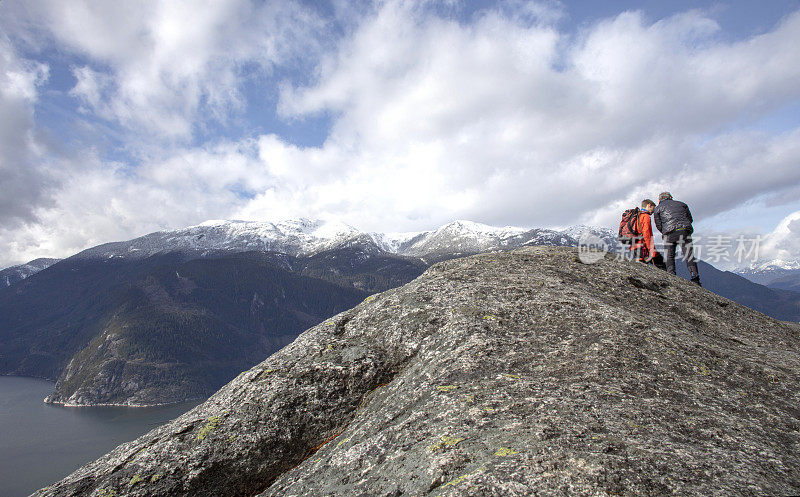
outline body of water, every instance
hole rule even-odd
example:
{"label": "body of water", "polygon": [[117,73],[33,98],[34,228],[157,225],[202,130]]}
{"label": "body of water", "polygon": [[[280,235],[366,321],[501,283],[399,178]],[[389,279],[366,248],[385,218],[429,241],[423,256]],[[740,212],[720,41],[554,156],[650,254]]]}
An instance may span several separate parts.
{"label": "body of water", "polygon": [[137,408],[115,407],[63,407],[44,404],[43,399],[53,391],[54,384],[41,379],[0,376],[0,497],[24,497],[41,488],[58,481],[83,465],[105,454],[120,444],[134,439],[155,427],[179,416],[200,403],[186,403],[160,407]]}

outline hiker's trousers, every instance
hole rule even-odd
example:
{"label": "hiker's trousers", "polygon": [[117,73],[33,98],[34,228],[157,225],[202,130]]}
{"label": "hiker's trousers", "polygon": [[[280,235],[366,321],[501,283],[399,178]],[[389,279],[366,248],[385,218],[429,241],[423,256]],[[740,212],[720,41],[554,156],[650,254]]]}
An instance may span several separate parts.
{"label": "hiker's trousers", "polygon": [[663,235],[666,268],[669,273],[676,274],[675,259],[677,246],[680,245],[683,259],[686,261],[687,267],[692,279],[699,276],[697,263],[694,257],[691,230],[683,229],[679,229]]}

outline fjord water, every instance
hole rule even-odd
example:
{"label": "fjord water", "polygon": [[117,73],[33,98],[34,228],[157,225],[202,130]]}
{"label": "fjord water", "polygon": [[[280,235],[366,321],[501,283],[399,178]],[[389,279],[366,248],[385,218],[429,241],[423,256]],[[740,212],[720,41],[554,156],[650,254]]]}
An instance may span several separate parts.
{"label": "fjord water", "polygon": [[140,408],[112,407],[91,407],[71,408],[44,404],[43,400],[53,389],[53,382],[31,378],[0,376],[0,497],[22,497],[61,479],[75,470],[109,451],[121,443],[132,440],[157,426],[177,417],[200,402],[185,403],[167,406]]}

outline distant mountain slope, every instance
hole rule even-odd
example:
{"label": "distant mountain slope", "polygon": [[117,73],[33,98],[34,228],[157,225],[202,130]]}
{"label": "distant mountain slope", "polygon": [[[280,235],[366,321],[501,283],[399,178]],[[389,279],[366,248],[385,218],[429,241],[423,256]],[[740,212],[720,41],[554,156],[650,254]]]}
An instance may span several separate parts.
{"label": "distant mountain slope", "polygon": [[797,329],[664,273],[607,256],[596,264],[582,264],[575,249],[534,247],[443,262],[406,286],[382,293],[302,333],[295,342],[237,377],[202,404],[173,421],[119,447],[39,492],[35,497],[120,496],[136,497],[435,496],[717,496],[740,495],[788,496],[800,494],[800,399],[800,336]]}
{"label": "distant mountain slope", "polygon": [[[344,266],[328,265],[323,272],[317,259],[301,260],[284,254],[249,252],[187,260],[186,253],[165,253],[145,258],[67,259],[32,278],[0,292],[0,373],[58,378],[55,392],[48,401],[79,405],[105,403],[140,405],[179,401],[206,396],[240,372],[293,340],[300,331],[362,300],[369,294],[409,280],[421,273],[425,266],[393,257]],[[343,261],[357,259],[351,250],[326,255]]]}
{"label": "distant mountain slope", "polygon": [[746,278],[751,281],[763,285],[768,285],[779,279],[794,275],[800,275],[800,269],[771,265],[768,265],[756,268],[736,270],[735,273]]}
{"label": "distant mountain slope", "polygon": [[[768,315],[777,319],[788,321],[800,321],[800,293],[778,288],[770,288],[753,282],[732,272],[722,271],[703,261],[698,262],[701,281],[704,287],[715,293]],[[689,275],[685,264],[680,259],[676,263],[676,269],[679,276],[689,279]]]}
{"label": "distant mountain slope", "polygon": [[13,266],[0,270],[0,288],[9,286],[17,282],[43,270],[59,261],[61,259],[45,258],[39,258],[24,264]]}
{"label": "distant mountain slope", "polygon": [[209,221],[200,225],[178,230],[156,232],[128,241],[108,243],[91,248],[79,253],[75,257],[92,259],[120,257],[127,258],[144,258],[160,253],[181,251],[201,255],[218,252],[239,252],[254,251],[283,253],[294,256],[305,255],[328,248],[336,241],[343,240],[359,233],[356,229],[342,223],[327,222],[299,219],[276,223],[235,221]]}
{"label": "distant mountain slope", "polygon": [[345,246],[334,250],[330,250],[318,253],[306,258],[297,258],[297,265],[302,275],[322,279],[346,287],[351,286],[371,294],[404,284],[420,274],[429,266],[419,259],[403,257],[385,253],[375,253],[358,246]]}
{"label": "distant mountain slope", "polygon": [[771,281],[768,285],[770,288],[794,291],[795,292],[800,292],[800,271],[795,273],[789,274]]}
{"label": "distant mountain slope", "polygon": [[[398,254],[434,259],[471,254],[507,248],[511,245],[520,246],[523,242],[519,237],[525,233],[525,229],[512,227],[496,228],[481,224],[467,221],[455,221],[431,232],[423,232],[399,245],[397,249]],[[511,240],[517,240],[516,244]]]}

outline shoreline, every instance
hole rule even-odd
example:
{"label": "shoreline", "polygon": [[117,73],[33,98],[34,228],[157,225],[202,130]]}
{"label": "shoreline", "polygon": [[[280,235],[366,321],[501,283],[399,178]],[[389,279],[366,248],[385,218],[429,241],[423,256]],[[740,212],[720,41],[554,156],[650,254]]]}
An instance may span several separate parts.
{"label": "shoreline", "polygon": [[196,402],[206,400],[203,398],[197,398],[165,403],[149,404],[135,404],[113,403],[103,403],[79,404],[67,402],[51,401],[47,401],[48,396],[44,398],[43,403],[56,406],[73,408],[90,407],[121,407],[138,408],[159,407],[179,405],[179,404]]}
{"label": "shoreline", "polygon": [[[134,404],[120,403],[102,403],[78,404],[69,402],[51,401],[47,400],[54,391],[42,400],[43,403],[56,406],[73,408],[88,407],[124,407],[137,408],[162,407],[207,400],[208,397],[199,397],[195,398],[163,403],[144,404],[138,403]],[[45,377],[26,375],[21,375],[2,373],[0,377],[31,379],[42,380],[55,385],[57,381]]]}
{"label": "shoreline", "polygon": [[9,377],[22,378],[37,379],[47,381],[54,384],[56,383],[56,381],[46,377],[26,375],[9,374],[5,373],[0,373],[0,377]]}

